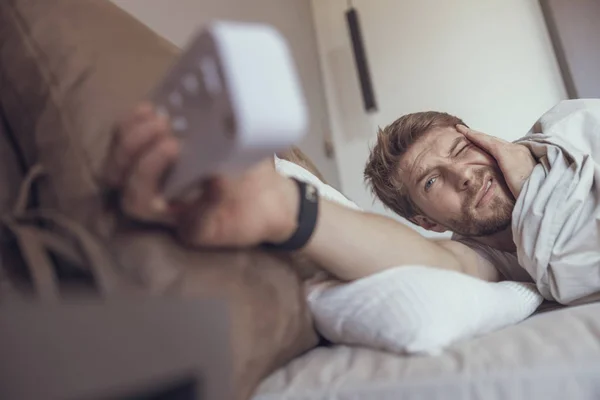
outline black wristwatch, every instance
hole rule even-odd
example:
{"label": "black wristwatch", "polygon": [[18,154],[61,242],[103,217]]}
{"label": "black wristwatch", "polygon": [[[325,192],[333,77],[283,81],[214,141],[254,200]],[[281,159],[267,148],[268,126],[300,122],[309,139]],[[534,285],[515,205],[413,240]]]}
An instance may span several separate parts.
{"label": "black wristwatch", "polygon": [[293,235],[287,241],[280,243],[263,243],[262,246],[268,249],[286,251],[293,251],[301,249],[307,244],[311,237],[316,226],[318,214],[319,196],[317,189],[313,185],[297,179],[291,178],[297,185],[299,190],[299,204],[297,220],[297,228]]}

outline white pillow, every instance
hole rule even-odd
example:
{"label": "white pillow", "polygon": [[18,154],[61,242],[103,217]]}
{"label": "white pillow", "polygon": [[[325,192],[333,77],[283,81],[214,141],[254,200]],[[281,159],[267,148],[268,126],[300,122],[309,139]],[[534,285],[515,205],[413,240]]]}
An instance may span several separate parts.
{"label": "white pillow", "polygon": [[324,183],[316,176],[304,168],[294,163],[279,158],[275,155],[275,166],[277,171],[284,176],[293,177],[299,180],[310,183],[318,190],[320,196],[328,200],[332,201],[353,209],[360,210],[360,208],[355,203],[351,201],[338,191],[329,185]]}
{"label": "white pillow", "polygon": [[[425,353],[435,353],[453,342],[489,332],[520,321],[532,314],[543,300],[533,284],[510,282],[490,283],[458,272],[419,266],[403,266],[390,269],[353,282],[328,281],[309,288],[307,298],[318,331],[329,340],[335,343],[373,347],[394,352]],[[276,168],[281,174],[309,182],[315,186],[322,197],[354,209],[361,209],[332,187],[324,183],[307,170],[293,163],[275,157]]]}
{"label": "white pillow", "polygon": [[519,322],[533,313],[543,300],[533,284],[510,282],[491,283],[458,272],[421,266],[403,266],[386,270],[359,280],[348,283],[325,283],[312,287],[308,294],[308,301],[318,331],[329,340],[335,343],[367,346],[400,353],[422,353],[435,354],[453,342],[483,334]]}

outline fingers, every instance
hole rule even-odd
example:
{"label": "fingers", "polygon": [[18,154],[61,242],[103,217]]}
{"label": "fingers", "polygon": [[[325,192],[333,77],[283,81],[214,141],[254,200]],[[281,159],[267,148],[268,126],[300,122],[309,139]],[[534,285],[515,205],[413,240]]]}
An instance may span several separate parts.
{"label": "fingers", "polygon": [[455,127],[458,132],[464,135],[466,135],[468,134],[470,129],[466,126],[461,124],[457,124]]}
{"label": "fingers", "polygon": [[109,184],[116,187],[122,186],[132,166],[145,150],[154,142],[170,135],[170,128],[166,117],[157,115],[153,107],[148,104],[142,104],[135,109],[129,116],[118,125],[113,142],[109,159],[106,166],[106,178]]}
{"label": "fingers", "polygon": [[123,189],[122,206],[125,212],[134,217],[145,220],[162,221],[168,217],[169,211],[166,200],[161,195],[161,182],[170,165],[177,159],[180,149],[178,141],[172,137],[164,137],[153,143],[143,154],[132,168]]}
{"label": "fingers", "polygon": [[119,128],[128,131],[134,126],[141,121],[145,120],[153,116],[155,112],[154,108],[152,104],[147,102],[142,102],[144,103],[139,104],[118,123]]}
{"label": "fingers", "polygon": [[503,152],[509,142],[507,142],[499,138],[476,131],[469,128],[460,124],[456,126],[457,131],[462,134],[470,141],[493,156],[497,160],[503,156]]}
{"label": "fingers", "polygon": [[537,162],[529,150],[524,146],[508,142],[499,138],[487,135],[470,129],[463,125],[457,125],[456,128],[458,132],[464,135],[471,142],[491,155],[497,162],[509,189],[516,199],[519,195],[522,187],[525,181],[530,175]]}
{"label": "fingers", "polygon": [[178,233],[182,241],[187,244],[193,246],[202,246],[219,245],[220,243],[216,241],[220,218],[218,211],[219,207],[220,186],[222,185],[217,178],[203,182],[202,194],[193,203],[188,205],[187,212],[181,213],[177,222]]}

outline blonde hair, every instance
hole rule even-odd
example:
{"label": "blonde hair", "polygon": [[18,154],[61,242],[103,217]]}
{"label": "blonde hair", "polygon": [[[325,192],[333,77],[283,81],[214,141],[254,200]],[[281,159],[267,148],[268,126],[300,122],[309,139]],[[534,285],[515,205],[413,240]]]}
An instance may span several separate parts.
{"label": "blonde hair", "polygon": [[371,149],[369,158],[364,171],[364,179],[374,195],[382,201],[385,206],[401,216],[408,219],[421,212],[411,199],[401,178],[398,168],[400,160],[410,147],[429,131],[436,128],[453,127],[464,122],[459,118],[446,113],[429,111],[404,115],[383,129],[379,128],[376,145]]}

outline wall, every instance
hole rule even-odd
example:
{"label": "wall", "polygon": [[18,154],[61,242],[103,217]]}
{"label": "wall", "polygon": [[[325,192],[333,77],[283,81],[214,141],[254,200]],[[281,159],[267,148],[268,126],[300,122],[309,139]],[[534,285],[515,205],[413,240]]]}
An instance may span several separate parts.
{"label": "wall", "polygon": [[339,171],[343,192],[362,206],[380,212],[387,213],[379,203],[375,203],[363,184],[362,171],[378,126],[383,127],[405,113],[428,110],[446,111],[460,116],[471,126],[484,132],[512,140],[524,135],[539,116],[550,107],[567,96],[537,0],[454,0],[450,1],[428,0],[356,0],[352,2],[358,10],[379,106],[378,112],[367,116],[363,110],[344,15],[348,2],[344,0],[313,0],[313,9]]}
{"label": "wall", "polygon": [[182,47],[196,30],[211,19],[225,19],[269,23],[281,31],[288,41],[297,64],[300,77],[309,108],[311,120],[307,137],[300,145],[322,172],[326,179],[334,185],[340,185],[335,160],[326,157],[324,150],[324,139],[329,137],[329,119],[326,109],[322,78],[319,67],[317,47],[309,0],[112,0],[117,4],[176,45]]}

